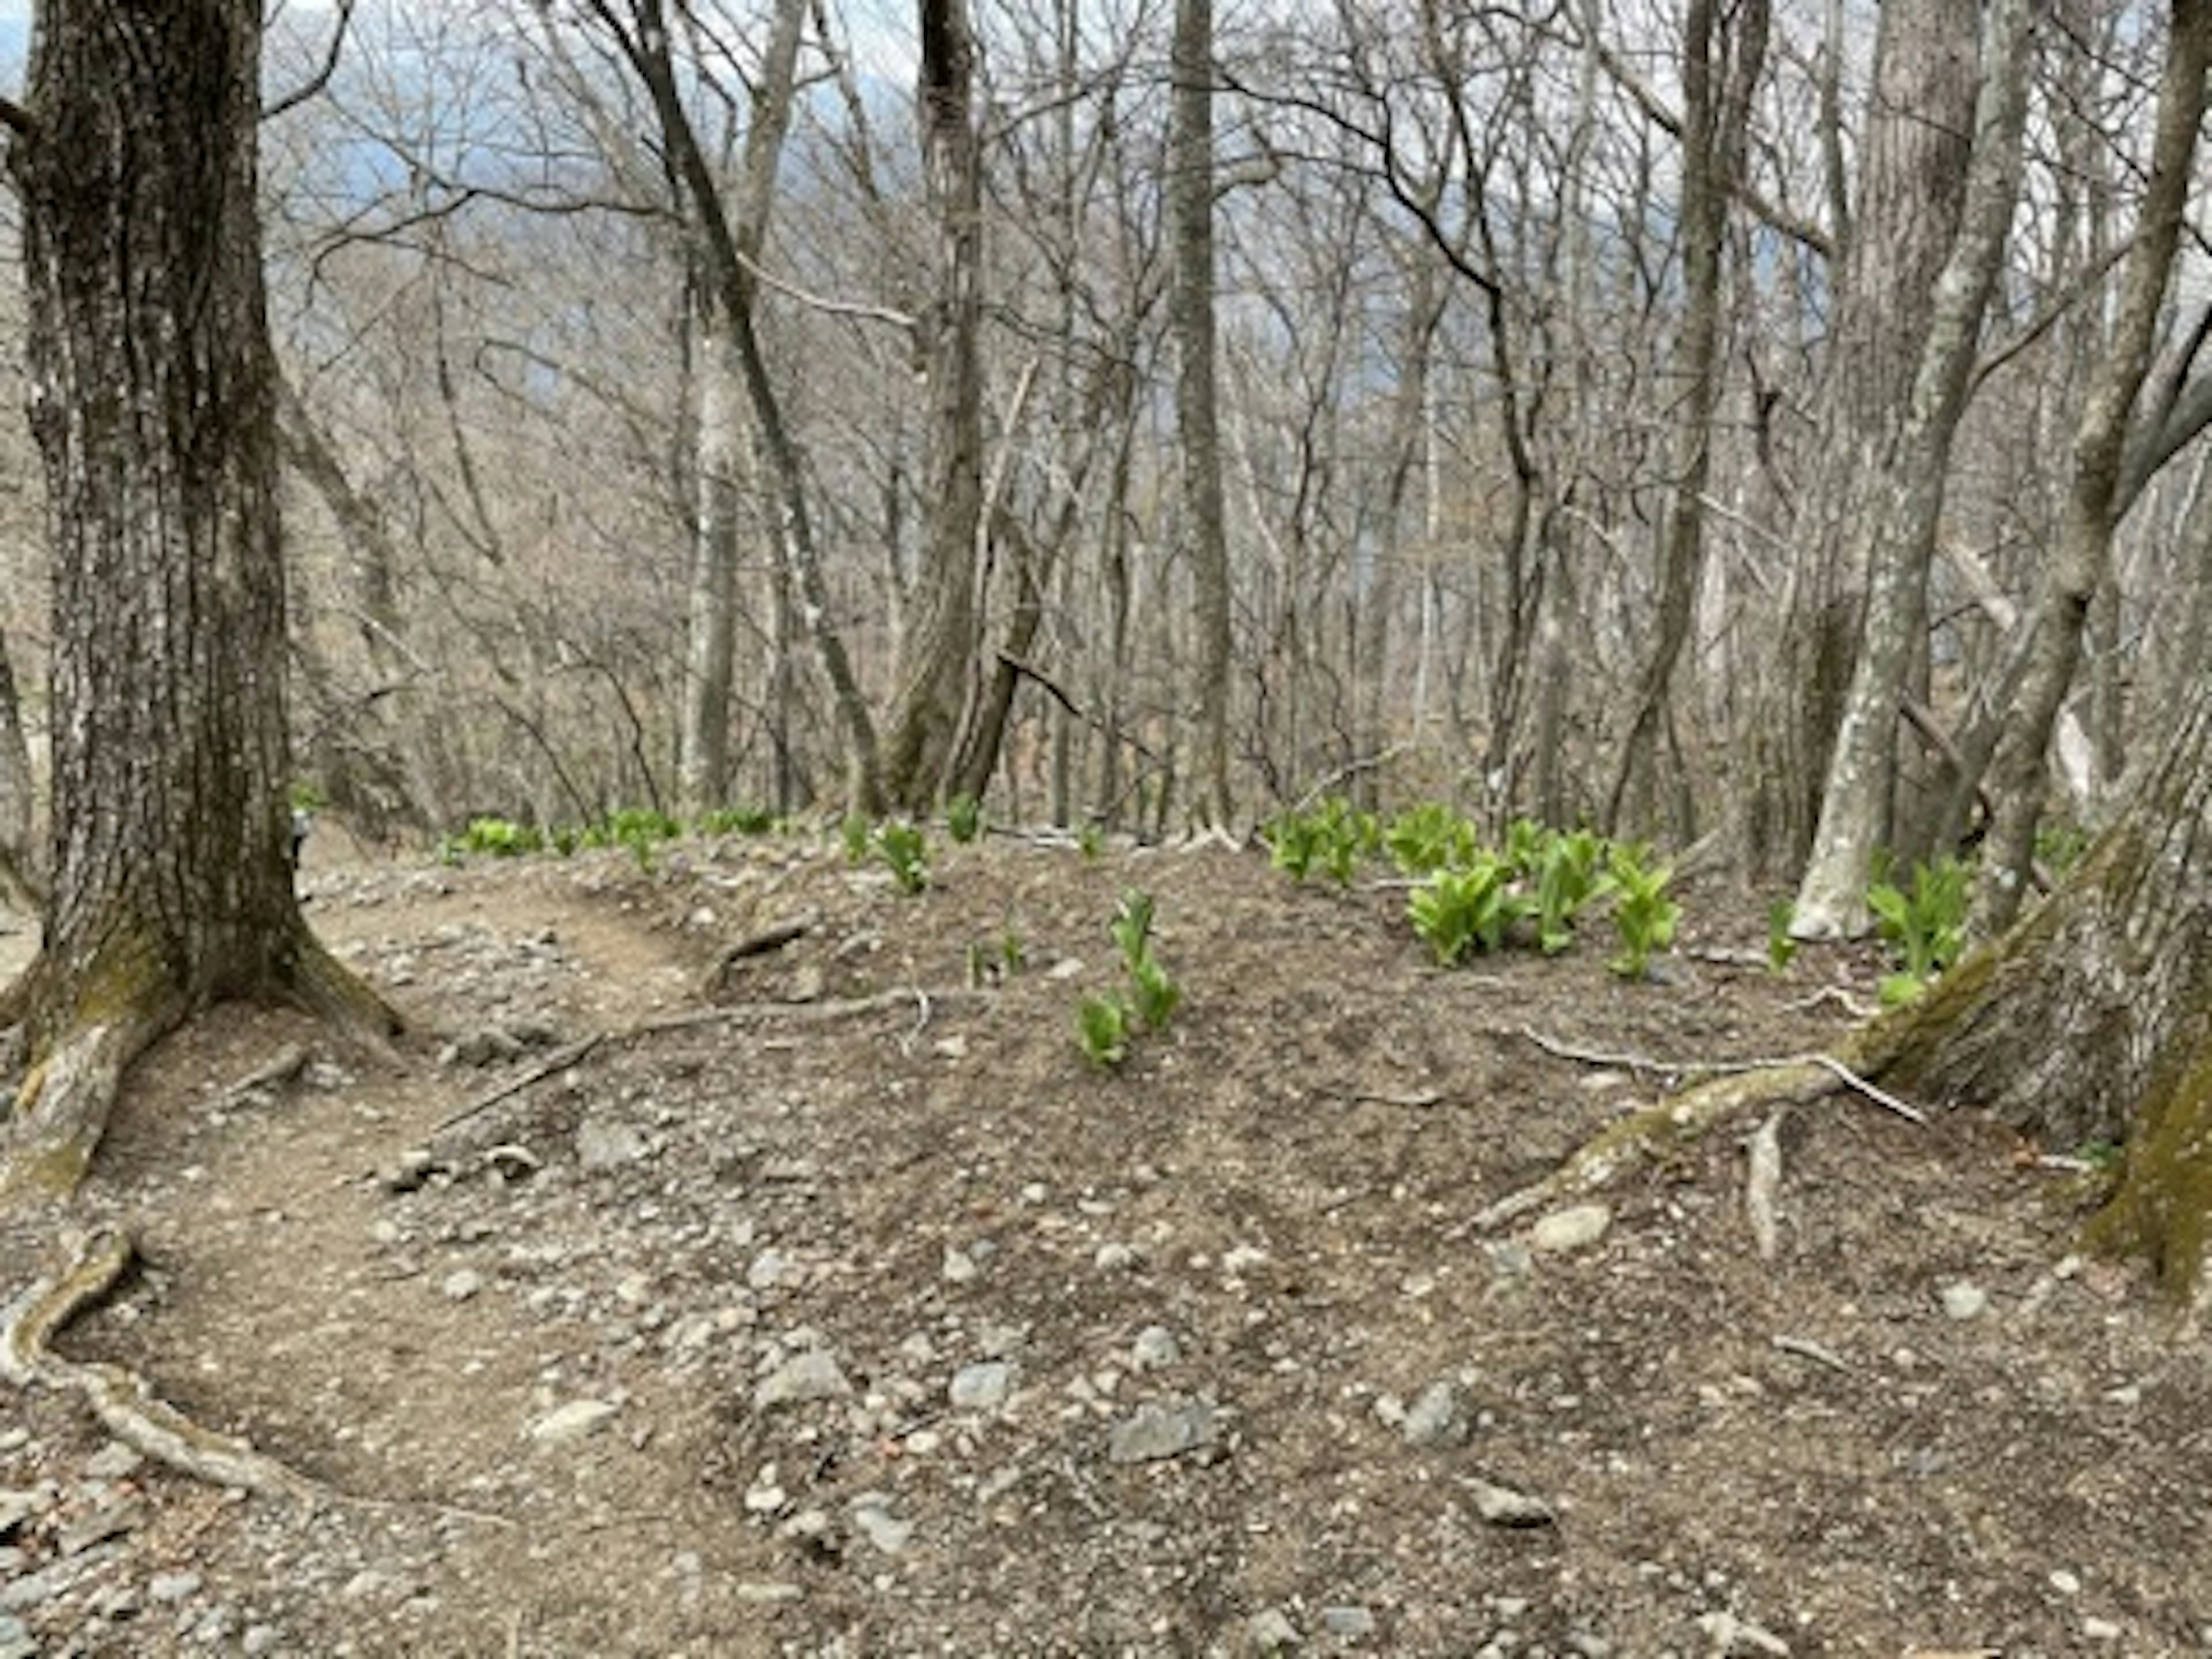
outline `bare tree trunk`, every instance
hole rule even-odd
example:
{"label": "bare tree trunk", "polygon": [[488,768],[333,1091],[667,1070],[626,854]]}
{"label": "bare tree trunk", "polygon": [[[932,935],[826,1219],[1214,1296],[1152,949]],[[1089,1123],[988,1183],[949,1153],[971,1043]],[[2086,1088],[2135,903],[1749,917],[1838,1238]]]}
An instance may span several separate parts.
{"label": "bare tree trunk", "polygon": [[1212,0],[1177,0],[1170,64],[1173,90],[1168,182],[1170,258],[1176,273],[1170,320],[1178,350],[1177,418],[1180,475],[1180,534],[1193,576],[1199,815],[1218,827],[1229,825],[1232,807],[1229,778],[1229,702],[1231,647],[1231,601],[1218,419],[1215,304]]}
{"label": "bare tree trunk", "polygon": [[1619,832],[1637,779],[1650,773],[1677,661],[1691,632],[1698,586],[1704,567],[1705,502],[1711,478],[1712,415],[1719,396],[1723,267],[1727,202],[1747,142],[1751,102],[1764,59],[1768,21],[1765,0],[1753,0],[1736,20],[1731,55],[1712,0],[1688,0],[1685,15],[1681,256],[1684,294],[1681,333],[1675,352],[1676,408],[1672,498],[1662,553],[1657,634],[1607,802],[1606,821]]}
{"label": "bare tree trunk", "polygon": [[2036,8],[2027,0],[2000,0],[1990,14],[1966,202],[1957,239],[1939,278],[1905,421],[1859,523],[1847,528],[1840,546],[1855,564],[1863,547],[1869,580],[1859,649],[1826,776],[1812,854],[1799,887],[1790,931],[1803,939],[1847,937],[1866,931],[1865,890],[1891,821],[1899,710],[1916,657],[1924,647],[1926,593],[1956,435],[1990,292],[2001,269],[2018,195]]}
{"label": "bare tree trunk", "polygon": [[265,317],[256,192],[261,20],[259,0],[179,0],[159,7],[44,6],[37,15],[25,108],[0,106],[13,138],[7,162],[22,202],[34,432],[47,475],[54,570],[52,865],[42,955],[11,996],[35,1058],[10,1134],[8,1183],[64,1193],[76,1186],[98,1141],[122,1071],[155,1037],[213,1000],[287,992],[366,1018],[370,1000],[311,940],[293,890],[288,787],[285,575],[277,513],[275,369]]}
{"label": "bare tree trunk", "polygon": [[980,150],[972,106],[973,44],[965,0],[921,0],[920,106],[925,179],[937,237],[936,294],[924,325],[922,347],[930,402],[924,496],[925,541],[911,625],[903,642],[901,689],[884,757],[884,786],[892,802],[918,811],[935,799],[952,764],[975,672],[978,536],[983,516],[981,384],[979,348],[981,298],[981,192]]}
{"label": "bare tree trunk", "polygon": [[2204,0],[2173,0],[2148,183],[2137,235],[2125,259],[2118,318],[2085,401],[2075,440],[2073,471],[2055,562],[2046,577],[2034,620],[2029,665],[1992,768],[1991,786],[1997,802],[1974,893],[1973,929],[1984,936],[2002,930],[2017,912],[2041,814],[2051,733],[2079,663],[2083,626],[2098,586],[2106,575],[2114,532],[2150,473],[2126,468],[2132,413],[2151,367],[2159,320],[2180,240],[2212,58],[2212,6]]}
{"label": "bare tree trunk", "polygon": [[1845,241],[1820,404],[1816,468],[1792,535],[1796,555],[1766,702],[1751,830],[1752,854],[1761,866],[1796,874],[1816,829],[1821,792],[1855,658],[1865,574],[1844,538],[1874,509],[1865,493],[1881,475],[1908,404],[1936,276],[1954,242],[1965,192],[1977,82],[1978,8],[1960,0],[1892,0],[1881,9],[1863,155],[1861,197]]}
{"label": "bare tree trunk", "polygon": [[36,841],[35,781],[10,657],[4,637],[0,635],[0,900],[42,907],[46,891],[44,852]]}

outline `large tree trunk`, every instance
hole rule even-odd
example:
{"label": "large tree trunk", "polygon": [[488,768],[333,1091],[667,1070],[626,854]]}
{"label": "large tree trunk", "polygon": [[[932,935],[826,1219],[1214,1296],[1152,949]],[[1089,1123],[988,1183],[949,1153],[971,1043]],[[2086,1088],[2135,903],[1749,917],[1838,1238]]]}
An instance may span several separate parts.
{"label": "large tree trunk", "polygon": [[276,504],[276,380],[264,310],[255,188],[261,25],[259,0],[169,0],[95,6],[58,0],[39,9],[25,110],[9,109],[9,169],[22,201],[33,428],[46,472],[54,574],[52,689],[54,738],[52,881],[42,955],[16,995],[35,1064],[20,1097],[8,1179],[58,1192],[75,1187],[96,1143],[122,1069],[155,1036],[210,1001],[289,990],[366,1012],[365,996],[312,944],[294,894],[289,842],[285,583]]}
{"label": "large tree trunk", "polygon": [[1170,60],[1173,90],[1168,186],[1170,253],[1175,276],[1170,318],[1178,356],[1177,410],[1182,545],[1191,561],[1197,713],[1199,814],[1208,822],[1226,828],[1230,818],[1228,713],[1232,638],[1231,604],[1218,422],[1214,269],[1213,18],[1212,0],[1177,0]]}
{"label": "large tree trunk", "polygon": [[1814,846],[1799,888],[1791,931],[1801,939],[1825,939],[1862,934],[1869,922],[1864,896],[1877,855],[1891,833],[1898,715],[1913,667],[1925,648],[1927,587],[1946,495],[1954,439],[1964,411],[1984,313],[2002,263],[2018,195],[2036,9],[2028,0],[2002,0],[1990,10],[1966,199],[1958,235],[1935,288],[1918,365],[1899,429],[1876,475],[1862,484],[1863,512],[1844,532],[1841,545],[1854,565],[1863,562],[1869,580],[1859,647],[1826,775]]}
{"label": "large tree trunk", "polygon": [[1750,836],[1754,860],[1770,870],[1796,874],[1812,841],[1860,628],[1865,542],[1850,535],[1875,509],[1869,498],[1904,420],[1927,325],[1934,283],[1953,244],[1964,197],[1978,81],[1978,6],[1958,0],[1893,0],[1880,10],[1874,84],[1868,104],[1858,207],[1848,228],[1820,404],[1814,471],[1792,536],[1796,555],[1776,663],[1765,694],[1772,714],[1761,726],[1759,775]]}
{"label": "large tree trunk", "polygon": [[2201,1291],[2212,1201],[2212,678],[2201,677],[2169,746],[2112,825],[2052,897],[1996,945],[1952,969],[1918,1002],[1879,1023],[1867,1036],[1867,1063],[1884,1082],[1927,1100],[1980,1106],[2055,1149],[2124,1142],[2124,1176],[2092,1231],[2102,1243],[2148,1255],[2177,1292]]}
{"label": "large tree trunk", "polygon": [[925,177],[937,233],[936,296],[924,325],[923,348],[930,401],[925,511],[926,538],[912,625],[905,638],[898,706],[890,722],[883,768],[886,794],[896,804],[917,811],[932,805],[953,763],[975,670],[977,538],[983,514],[981,398],[980,356],[981,230],[981,158],[972,102],[974,46],[964,0],[921,0],[920,94]]}

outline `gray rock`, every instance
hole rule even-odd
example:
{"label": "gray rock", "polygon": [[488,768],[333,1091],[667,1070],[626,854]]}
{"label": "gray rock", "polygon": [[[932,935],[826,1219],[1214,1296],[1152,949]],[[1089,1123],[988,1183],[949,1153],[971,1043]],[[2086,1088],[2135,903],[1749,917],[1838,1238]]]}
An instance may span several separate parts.
{"label": "gray rock", "polygon": [[149,1582],[147,1594],[156,1603],[173,1603],[186,1600],[198,1593],[204,1582],[198,1573],[189,1571],[156,1573]]}
{"label": "gray rock", "polygon": [[1449,1382],[1440,1380],[1431,1384],[1406,1411],[1401,1432],[1408,1446],[1454,1445],[1464,1442],[1468,1436],[1468,1424],[1455,1389]]}
{"label": "gray rock", "polygon": [[1968,1281],[1961,1280],[1945,1285],[1940,1292],[1940,1301],[1946,1316],[1954,1321],[1965,1322],[1977,1318],[1988,1309],[1989,1297],[1984,1290]]}
{"label": "gray rock", "polygon": [[618,1407],[611,1401],[590,1397],[568,1402],[550,1412],[532,1425],[529,1432],[532,1440],[543,1444],[553,1445],[573,1442],[592,1433],[617,1413]]}
{"label": "gray rock", "polygon": [[753,1290],[764,1291],[794,1283],[799,1275],[798,1265],[780,1251],[771,1248],[762,1250],[753,1260],[747,1269],[747,1284]]}
{"label": "gray rock", "polygon": [[1469,1482],[1478,1515],[1487,1524],[1509,1528],[1531,1528],[1551,1525],[1556,1517],[1549,1505],[1538,1497],[1476,1478]]}
{"label": "gray rock", "polygon": [[587,1170],[613,1169],[637,1162],[647,1157],[650,1146],[643,1132],[629,1123],[586,1118],[575,1131],[575,1144],[580,1164]]}
{"label": "gray rock", "polygon": [[241,1651],[246,1659],[257,1659],[276,1651],[281,1638],[280,1633],[275,1626],[264,1623],[249,1626],[244,1632],[241,1640]]}
{"label": "gray rock", "polygon": [[787,1405],[848,1397],[854,1389],[833,1356],[825,1351],[816,1349],[796,1354],[762,1378],[756,1386],[752,1399],[753,1409],[759,1411]]}
{"label": "gray rock", "polygon": [[1723,1609],[1698,1616],[1697,1626],[1706,1635],[1714,1659],[1752,1659],[1755,1655],[1769,1659],[1784,1659],[1792,1651],[1786,1642],[1766,1629]]}
{"label": "gray rock", "polygon": [[2124,1635],[2122,1627],[2116,1622],[2091,1614],[2081,1620],[2081,1635],[2085,1640],[2098,1643],[2117,1643]]}
{"label": "gray rock", "polygon": [[952,1376],[947,1395],[953,1409],[963,1411],[985,1411],[996,1409],[1005,1402],[1012,1390],[1018,1370],[1012,1361],[998,1359],[962,1366]]}
{"label": "gray rock", "polygon": [[1370,1637],[1376,1633],[1377,1626],[1375,1616],[1368,1607],[1360,1605],[1340,1604],[1324,1607],[1322,1613],[1322,1621],[1324,1628],[1332,1635],[1342,1639],[1355,1640]]}
{"label": "gray rock", "polygon": [[1109,1431],[1108,1453],[1109,1461],[1119,1465],[1168,1460],[1211,1445],[1218,1436],[1217,1411],[1212,1403],[1203,1399],[1178,1397],[1158,1402],[1146,1402]]}
{"label": "gray rock", "polygon": [[867,1493],[854,1500],[852,1510],[854,1523],[876,1549],[887,1555],[896,1556],[905,1549],[914,1533],[914,1523],[894,1517],[888,1510],[889,1499],[881,1493]]}
{"label": "gray rock", "polygon": [[447,1275],[441,1282],[441,1292],[449,1301],[460,1302],[472,1298],[481,1291],[483,1282],[482,1275],[473,1269],[460,1268]]}
{"label": "gray rock", "polygon": [[1247,1621],[1246,1634],[1254,1650],[1261,1654],[1273,1654],[1285,1651],[1298,1645],[1301,1640],[1299,1632],[1286,1613],[1279,1608],[1269,1608],[1254,1615]]}
{"label": "gray rock", "polygon": [[39,1650],[37,1644],[22,1621],[10,1614],[0,1613],[0,1659],[37,1659]]}
{"label": "gray rock", "polygon": [[1570,1206],[1545,1216],[1529,1231],[1528,1243],[1534,1250],[1544,1253],[1564,1253],[1589,1247],[1601,1240],[1608,1230],[1612,1219],[1609,1207],[1601,1202],[1590,1202]]}
{"label": "gray rock", "polygon": [[1139,1332],[1132,1344],[1131,1358],[1134,1367],[1140,1370],[1153,1369],[1173,1364],[1181,1358],[1180,1346],[1173,1333],[1163,1326],[1152,1325]]}
{"label": "gray rock", "polygon": [[51,1489],[0,1489],[0,1540],[9,1538],[28,1520],[44,1513],[52,1508],[55,1500]]}

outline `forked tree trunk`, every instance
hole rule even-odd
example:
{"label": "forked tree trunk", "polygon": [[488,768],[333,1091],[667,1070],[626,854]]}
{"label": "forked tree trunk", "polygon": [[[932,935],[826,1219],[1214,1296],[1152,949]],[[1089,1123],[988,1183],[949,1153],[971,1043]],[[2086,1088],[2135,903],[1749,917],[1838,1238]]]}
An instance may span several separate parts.
{"label": "forked tree trunk", "polygon": [[24,109],[4,111],[14,136],[8,163],[23,207],[33,426],[46,473],[53,568],[53,830],[43,953],[15,998],[33,1055],[9,1150],[9,1182],[64,1192],[75,1186],[97,1141],[122,1070],[155,1036],[208,1002],[287,990],[366,1012],[366,997],[312,943],[294,894],[289,843],[285,583],[276,508],[276,380],[264,310],[255,184],[261,21],[259,0],[165,0],[94,6],[60,0],[39,9]]}

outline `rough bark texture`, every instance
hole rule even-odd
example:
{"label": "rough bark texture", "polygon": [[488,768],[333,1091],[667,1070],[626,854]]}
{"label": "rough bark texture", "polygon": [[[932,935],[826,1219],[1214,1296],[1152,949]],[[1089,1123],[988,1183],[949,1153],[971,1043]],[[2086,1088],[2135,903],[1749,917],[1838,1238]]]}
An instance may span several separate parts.
{"label": "rough bark texture", "polygon": [[2201,680],[2170,746],[2118,818],[2054,896],[1993,946],[1951,970],[1922,1001],[1882,1020],[1868,1034],[1867,1062],[1883,1079],[1925,1100],[1980,1106],[2057,1150],[2124,1141],[2127,1164],[2118,1190],[2092,1230],[2105,1243],[2149,1255],[2178,1293],[2201,1287],[2212,1186],[2212,680]]}
{"label": "rough bark texture", "polygon": [[884,790],[892,802],[917,811],[932,805],[951,768],[970,692],[978,629],[976,606],[977,537],[983,506],[980,356],[981,221],[980,152],[973,109],[973,46],[964,0],[921,0],[920,97],[925,178],[937,233],[936,295],[925,324],[923,346],[930,399],[924,550],[911,625],[905,637],[900,696],[884,754]]}
{"label": "rough bark texture", "polygon": [[1955,0],[1894,0],[1881,8],[1875,76],[1863,140],[1861,195],[1847,233],[1812,475],[1792,538],[1797,551],[1774,678],[1750,837],[1754,858],[1768,869],[1795,873],[1813,838],[1832,746],[1852,667],[1863,590],[1863,548],[1846,548],[1845,534],[1873,510],[1865,491],[1881,475],[1908,405],[1937,276],[1952,246],[1964,197],[1978,78],[1978,7]]}
{"label": "rough bark texture", "polygon": [[63,0],[40,8],[28,76],[28,123],[8,157],[23,207],[33,428],[46,473],[54,573],[52,852],[43,950],[22,999],[35,1065],[20,1098],[10,1176],[60,1190],[73,1186],[98,1139],[120,1072],[154,1036],[210,1001],[287,990],[358,1008],[361,996],[311,942],[295,902],[289,848],[284,577],[276,506],[276,386],[261,276],[255,163],[261,24],[258,0],[173,0],[100,6]]}
{"label": "rough bark texture", "polygon": [[1212,0],[1177,0],[1170,64],[1173,88],[1168,189],[1171,258],[1176,272],[1170,319],[1178,356],[1177,410],[1180,470],[1180,535],[1193,580],[1200,811],[1211,823],[1225,826],[1230,819],[1228,714],[1232,629],[1218,412],[1215,305]]}
{"label": "rough bark texture", "polygon": [[[2016,915],[2042,812],[2049,745],[2058,713],[2074,682],[2090,606],[2106,572],[2113,537],[2134,496],[2123,487],[2133,411],[2151,366],[2165,297],[2180,240],[2212,57],[2212,4],[2206,0],[2174,0],[2160,97],[2158,124],[2139,232],[2126,260],[2117,319],[2086,398],[2075,438],[2073,470],[2055,558],[2038,603],[2028,669],[2008,718],[1990,779],[1997,804],[1974,895],[1974,927],[1980,934],[1997,933]],[[2148,474],[2133,479],[2137,490]]]}
{"label": "rough bark texture", "polygon": [[1991,11],[1965,205],[1958,235],[1936,287],[1919,362],[1900,430],[1878,477],[1869,481],[1868,512],[1845,532],[1843,545],[1854,563],[1863,558],[1869,580],[1859,648],[1826,775],[1814,847],[1798,891],[1791,931],[1799,938],[1822,939],[1862,934],[1869,924],[1864,896],[1879,849],[1888,837],[1895,770],[1897,715],[1926,633],[1927,589],[1958,432],[1987,305],[2002,264],[2019,191],[2035,8],[2028,0],[2002,0]]}
{"label": "rough bark texture", "polygon": [[0,896],[35,906],[43,902],[45,860],[36,839],[35,783],[12,663],[4,638],[0,638]]}

